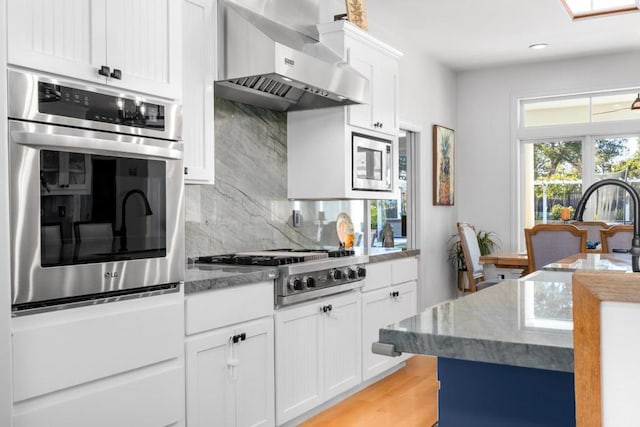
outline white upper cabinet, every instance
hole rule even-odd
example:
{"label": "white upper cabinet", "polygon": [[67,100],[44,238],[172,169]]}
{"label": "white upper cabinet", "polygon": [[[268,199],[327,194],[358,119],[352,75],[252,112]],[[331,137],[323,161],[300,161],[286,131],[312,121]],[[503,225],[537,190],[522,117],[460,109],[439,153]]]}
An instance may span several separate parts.
{"label": "white upper cabinet", "polygon": [[[399,128],[398,111],[399,59],[402,54],[398,51],[374,38],[354,25],[344,21],[318,25],[321,42],[369,80],[369,103],[364,104],[296,111],[290,111],[287,117],[288,199],[391,199],[400,197],[397,186],[398,166],[398,142]],[[391,144],[392,169],[391,178],[392,185],[390,190],[357,185],[354,179],[353,139],[355,135],[371,140],[381,140]]]}
{"label": "white upper cabinet", "polygon": [[214,103],[213,84],[216,74],[216,33],[217,15],[216,0],[183,0],[183,35],[182,39],[183,47],[183,121],[184,165],[185,183],[204,184],[214,184]]}
{"label": "white upper cabinet", "polygon": [[125,89],[173,99],[181,97],[181,11],[180,2],[169,0],[75,0],[8,0],[8,63],[92,82],[106,84]]}
{"label": "white upper cabinet", "polygon": [[354,126],[396,136],[399,130],[398,109],[398,82],[400,52],[372,37],[368,33],[345,21],[338,21],[333,23],[325,24],[319,26],[321,41],[340,55],[354,68],[368,79],[370,83],[369,103],[365,104],[348,106],[348,124]]}

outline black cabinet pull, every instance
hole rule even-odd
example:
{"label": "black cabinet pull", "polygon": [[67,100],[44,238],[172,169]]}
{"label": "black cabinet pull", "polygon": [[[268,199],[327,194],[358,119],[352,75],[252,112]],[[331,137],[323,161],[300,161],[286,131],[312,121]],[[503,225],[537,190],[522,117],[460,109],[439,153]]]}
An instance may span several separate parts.
{"label": "black cabinet pull", "polygon": [[110,76],[110,67],[106,66],[107,65],[102,65],[100,69],[98,70],[98,74],[108,77]]}
{"label": "black cabinet pull", "polygon": [[246,339],[246,333],[240,333],[242,334],[237,334],[231,337],[231,339],[234,344],[239,342],[241,341],[245,341]]}
{"label": "black cabinet pull", "polygon": [[188,175],[188,167],[184,167],[184,175]]}
{"label": "black cabinet pull", "polygon": [[114,69],[112,73],[111,72],[110,77],[120,80],[122,78],[122,74],[121,70],[117,69]]}

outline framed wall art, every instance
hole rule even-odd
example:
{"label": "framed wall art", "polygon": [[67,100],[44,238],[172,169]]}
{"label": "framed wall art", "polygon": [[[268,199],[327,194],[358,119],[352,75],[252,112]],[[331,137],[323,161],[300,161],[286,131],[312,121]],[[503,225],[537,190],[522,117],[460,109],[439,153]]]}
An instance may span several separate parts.
{"label": "framed wall art", "polygon": [[365,0],[346,0],[347,16],[348,21],[356,25],[362,29],[367,31],[368,27],[365,5]]}
{"label": "framed wall art", "polygon": [[454,165],[455,143],[454,130],[438,125],[433,125],[433,205],[441,205],[450,206],[454,205],[455,185],[455,174]]}

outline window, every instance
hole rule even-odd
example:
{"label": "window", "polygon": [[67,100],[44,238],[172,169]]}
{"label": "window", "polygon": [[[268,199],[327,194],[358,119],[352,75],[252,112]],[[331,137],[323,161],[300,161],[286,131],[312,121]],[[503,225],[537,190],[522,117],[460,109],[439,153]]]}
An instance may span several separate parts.
{"label": "window", "polygon": [[637,95],[637,91],[629,91],[611,92],[595,94],[588,96],[560,97],[524,100],[522,106],[521,126],[526,128],[531,127],[614,121],[623,120],[634,120],[640,118],[639,112],[629,109]]}
{"label": "window", "polygon": [[[514,224],[518,247],[522,249],[525,243],[522,229],[541,223],[563,222],[563,211],[572,217],[585,189],[598,180],[613,178],[626,180],[640,191],[640,110],[631,110],[630,106],[637,95],[636,91],[621,90],[581,95],[520,100],[520,124],[516,133],[520,143],[519,150],[518,223]],[[630,197],[623,188],[613,186],[607,186],[598,189],[589,199],[582,220],[597,220],[609,223],[630,223],[633,219],[633,205]]]}
{"label": "window", "polygon": [[409,131],[402,131],[398,144],[399,157],[398,171],[399,195],[398,199],[382,200],[372,200],[368,203],[370,216],[370,246],[375,247],[383,247],[382,231],[387,222],[392,227],[394,238],[394,248],[406,248],[411,236],[413,215],[410,209],[414,208],[412,201],[412,183],[415,172],[414,161],[415,146],[417,142],[417,133]]}
{"label": "window", "polygon": [[637,0],[562,0],[563,3],[568,12],[573,19],[577,19],[617,13],[624,13],[638,10]]}

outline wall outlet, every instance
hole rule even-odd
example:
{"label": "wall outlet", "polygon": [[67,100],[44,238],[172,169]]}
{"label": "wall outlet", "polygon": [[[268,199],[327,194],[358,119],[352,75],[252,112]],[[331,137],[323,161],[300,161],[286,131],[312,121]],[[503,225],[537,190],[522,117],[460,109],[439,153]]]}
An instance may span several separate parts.
{"label": "wall outlet", "polygon": [[300,227],[302,224],[302,218],[301,214],[299,210],[293,210],[292,217],[292,223],[293,227]]}

